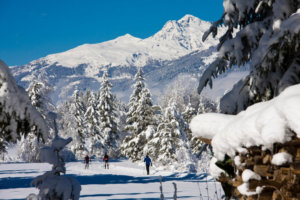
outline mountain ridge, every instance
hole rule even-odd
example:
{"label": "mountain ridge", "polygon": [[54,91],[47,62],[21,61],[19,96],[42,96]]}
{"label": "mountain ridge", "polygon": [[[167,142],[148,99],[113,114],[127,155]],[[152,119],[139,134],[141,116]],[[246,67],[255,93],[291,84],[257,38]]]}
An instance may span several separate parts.
{"label": "mountain ridge", "polygon": [[[202,42],[201,37],[204,31],[208,29],[210,25],[210,23],[201,20],[191,15],[185,15],[184,17],[178,20],[171,20],[166,23],[161,30],[154,34],[154,35],[144,39],[138,38],[128,34],[116,38],[116,39],[94,44],[84,44],[60,53],[51,54],[43,58],[37,59],[38,62],[44,61],[48,64],[52,64],[56,62],[61,65],[72,68],[82,64],[88,64],[93,67],[107,65],[115,66],[122,65],[128,66],[129,65],[134,65],[140,67],[147,64],[148,59],[144,55],[148,55],[157,60],[170,60],[178,58],[191,52],[192,51],[198,50],[204,46],[208,47],[212,45],[216,45],[216,40],[209,40],[205,43]],[[35,61],[29,63],[34,64]],[[113,50],[114,54],[111,53]]]}
{"label": "mountain ridge", "polygon": [[[84,90],[88,88],[96,91],[100,88],[103,71],[108,71],[113,85],[113,90],[122,100],[127,101],[132,89],[133,78],[139,67],[142,67],[145,73],[146,84],[154,91],[158,91],[154,96],[155,99],[162,94],[168,83],[172,82],[181,74],[187,74],[194,77],[199,76],[209,63],[211,63],[217,55],[216,45],[218,44],[218,38],[209,38],[206,42],[202,42],[202,36],[211,24],[191,15],[185,15],[183,18],[166,22],[162,29],[150,37],[143,39],[126,34],[115,39],[95,44],[84,44],[64,52],[49,55],[45,57],[32,61],[25,65],[11,67],[12,72],[18,83],[26,89],[31,81],[46,81],[55,88],[51,98],[54,103],[64,100],[73,94],[74,90]],[[162,83],[161,86],[157,81]],[[221,33],[225,31],[221,29]]]}

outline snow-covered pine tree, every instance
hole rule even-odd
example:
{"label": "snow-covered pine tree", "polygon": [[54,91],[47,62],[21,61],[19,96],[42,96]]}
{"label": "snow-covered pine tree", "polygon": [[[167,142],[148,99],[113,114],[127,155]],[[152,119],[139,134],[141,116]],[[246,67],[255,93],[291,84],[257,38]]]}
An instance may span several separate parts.
{"label": "snow-covered pine tree", "polygon": [[0,60],[0,151],[3,153],[6,149],[6,145],[10,142],[16,142],[21,139],[22,135],[26,138],[28,134],[32,134],[37,137],[38,141],[46,141],[48,137],[48,129],[45,121],[37,110],[33,107],[25,90],[17,85],[6,64]]}
{"label": "snow-covered pine tree", "polygon": [[139,100],[141,95],[140,96],[141,91],[145,88],[144,78],[143,76],[143,72],[141,68],[139,68],[136,75],[135,76],[135,80],[134,89],[129,101],[128,106],[127,121],[126,119],[127,126],[125,126],[125,131],[127,131],[133,133],[133,129],[135,128],[132,123],[136,121],[136,116],[133,115],[133,114],[136,110],[137,109]]}
{"label": "snow-covered pine tree", "polygon": [[56,108],[53,104],[49,96],[53,90],[52,86],[48,84],[48,79],[47,74],[43,73],[40,73],[37,79],[31,82],[26,90],[28,94],[33,106],[35,106],[37,110],[41,113],[42,116],[45,120],[50,130],[51,135],[49,136],[52,140],[54,137],[54,125],[53,120],[54,122],[54,117],[52,113],[56,113],[57,112]]}
{"label": "snow-covered pine tree", "polygon": [[129,158],[133,161],[141,160],[145,156],[144,149],[147,143],[151,139],[151,135],[155,130],[159,120],[159,116],[160,108],[157,106],[153,106],[153,104],[150,91],[146,88],[144,82],[143,73],[140,68],[136,76],[136,81],[135,88],[131,96],[129,104],[129,111],[127,117],[127,125],[125,128],[126,131],[130,132],[130,135],[126,136],[121,147],[122,154]]}
{"label": "snow-covered pine tree", "polygon": [[[42,79],[45,82],[35,81],[31,82],[28,87],[26,91],[27,91],[32,104],[34,106],[44,119],[47,125],[49,130],[48,139],[54,138],[54,132],[53,115],[50,113],[54,113],[56,109],[54,105],[51,102],[49,95],[52,89],[47,83],[45,79]],[[43,144],[37,138],[31,131],[26,138],[22,137],[17,143],[18,153],[19,158],[23,161],[36,162],[39,158],[39,150]]]}
{"label": "snow-covered pine tree", "polygon": [[234,65],[243,66],[248,63],[251,65],[250,74],[235,85],[232,90],[223,97],[220,102],[220,111],[223,113],[237,113],[254,103],[267,100],[276,96],[288,86],[300,83],[300,2],[293,0],[254,0],[250,1],[240,0],[223,0],[224,13],[220,20],[214,23],[208,31],[203,36],[204,41],[211,32],[214,37],[217,33],[218,26],[224,25],[228,28],[227,32],[220,38],[219,51],[218,57],[206,70],[199,82],[198,90],[199,94],[208,82],[212,88],[212,77],[216,77]]}
{"label": "snow-covered pine tree", "polygon": [[185,108],[184,112],[182,112],[182,116],[184,121],[189,124],[190,123],[192,118],[197,114],[196,109],[190,104],[192,103],[188,103],[188,104]]}
{"label": "snow-covered pine tree", "polygon": [[86,133],[85,143],[86,147],[91,154],[98,156],[102,155],[101,152],[102,152],[102,148],[98,148],[103,146],[100,141],[103,137],[101,136],[100,123],[100,118],[99,111],[97,106],[99,95],[96,93],[91,92],[89,88],[83,96],[83,103],[85,104],[86,110],[84,114],[84,118],[83,125],[84,126],[86,130],[87,135]]}
{"label": "snow-covered pine tree", "polygon": [[95,93],[94,93],[88,88],[83,94],[82,99],[83,97],[82,101],[86,108],[91,107],[89,106],[94,106],[95,100],[96,102],[96,97]]}
{"label": "snow-covered pine tree", "polygon": [[188,125],[184,121],[181,114],[178,109],[175,103],[170,100],[169,105],[165,111],[164,117],[164,121],[158,125],[157,132],[153,134],[153,138],[149,141],[148,146],[148,152],[155,161],[157,163],[164,165],[168,165],[171,163],[176,168],[186,167],[190,170],[194,170],[194,164],[192,154],[191,156],[190,144],[184,131]]}
{"label": "snow-covered pine tree", "polygon": [[75,91],[71,99],[70,100],[65,102],[61,105],[60,104],[58,108],[61,119],[59,123],[61,126],[61,134],[64,136],[71,136],[73,139],[70,146],[71,150],[75,155],[76,157],[80,159],[84,157],[84,154],[88,152],[88,148],[86,145],[86,140],[88,137],[87,131],[84,125],[84,115],[86,112],[86,108],[83,101],[83,93],[78,91]]}
{"label": "snow-covered pine tree", "polygon": [[212,100],[208,98],[201,96],[200,95],[200,100],[199,102],[197,114],[207,113],[216,112],[217,112],[217,106],[216,102],[215,102]]}
{"label": "snow-covered pine tree", "polygon": [[150,91],[146,88],[143,88],[143,89],[140,94],[140,100],[139,100],[135,111],[133,112],[132,117],[132,118],[136,119],[133,122],[132,127],[131,129],[133,133],[139,133],[142,131],[146,130],[147,126],[152,125],[156,125],[157,121],[155,115],[155,110],[153,106],[151,95]]}
{"label": "snow-covered pine tree", "polygon": [[111,92],[111,89],[112,85],[109,80],[107,72],[104,72],[102,79],[100,91],[100,101],[98,104],[98,108],[100,119],[100,131],[103,138],[102,142],[103,148],[104,148],[102,154],[106,153],[111,157],[115,157],[119,156],[119,147],[118,143],[120,138],[119,137],[119,131],[116,122],[116,108],[114,102],[114,97]]}
{"label": "snow-covered pine tree", "polygon": [[76,139],[72,144],[71,149],[78,158],[83,158],[86,153],[88,152],[88,148],[85,143],[89,135],[85,127],[84,122],[84,115],[86,112],[86,107],[84,103],[83,97],[83,93],[78,91],[76,91],[73,96],[74,96],[74,101],[71,105],[70,110],[71,108],[71,112],[74,116],[76,124],[76,130],[75,135],[76,133]]}
{"label": "snow-covered pine tree", "polygon": [[134,161],[140,160],[144,157],[147,152],[145,148],[146,145],[151,138],[153,133],[156,128],[159,119],[156,113],[156,106],[153,106],[151,95],[150,91],[146,88],[143,88],[140,94],[140,99],[137,105],[136,109],[132,114],[132,118],[136,119],[131,125],[132,134],[126,137],[123,142],[122,149],[124,155]]}
{"label": "snow-covered pine tree", "polygon": [[39,141],[37,137],[31,132],[29,133],[28,133],[27,137],[22,136],[20,140],[18,140],[16,145],[17,147],[17,151],[18,159],[19,161],[34,162],[39,162],[39,149],[44,145],[43,142]]}
{"label": "snow-covered pine tree", "polygon": [[116,112],[117,117],[117,121],[116,122],[120,131],[120,142],[129,134],[122,130],[124,130],[125,129],[127,116],[126,113],[128,112],[128,108],[127,104],[123,102],[117,98],[115,98]]}
{"label": "snow-covered pine tree", "polygon": [[199,152],[201,151],[204,144],[204,143],[200,141],[200,140],[193,136],[188,124],[191,122],[192,118],[196,116],[197,114],[196,109],[189,103],[186,107],[184,112],[182,114],[183,119],[187,124],[184,129],[185,132],[187,137],[190,142],[190,145],[192,154],[199,158]]}

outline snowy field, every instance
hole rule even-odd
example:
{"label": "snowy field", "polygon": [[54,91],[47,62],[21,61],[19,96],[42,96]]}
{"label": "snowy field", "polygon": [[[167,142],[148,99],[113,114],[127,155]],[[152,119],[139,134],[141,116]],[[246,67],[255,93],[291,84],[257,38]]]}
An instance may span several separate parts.
{"label": "snowy field", "polygon": [[[103,162],[96,161],[92,162],[89,169],[85,170],[83,162],[72,162],[66,164],[67,171],[67,175],[74,177],[80,182],[82,189],[80,199],[88,200],[89,199],[105,200],[114,199],[131,200],[138,199],[145,200],[160,199],[160,175],[162,178],[163,192],[165,199],[173,199],[174,191],[173,182],[176,183],[178,191],[177,193],[178,199],[219,199],[223,192],[219,183],[215,182],[211,177],[200,173],[194,174],[170,172],[153,167],[150,170],[151,175],[147,176],[143,165],[129,162],[131,161],[122,160],[120,161],[114,161],[110,163],[110,169],[104,169]],[[0,199],[23,199],[31,193],[38,193],[38,190],[30,186],[30,183],[34,177],[38,176],[51,169],[51,165],[44,163],[0,163]]]}

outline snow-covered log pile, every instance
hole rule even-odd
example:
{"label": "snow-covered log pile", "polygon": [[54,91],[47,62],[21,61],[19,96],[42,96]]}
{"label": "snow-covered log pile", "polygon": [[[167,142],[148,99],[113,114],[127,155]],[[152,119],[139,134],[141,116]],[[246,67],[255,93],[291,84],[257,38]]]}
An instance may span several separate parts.
{"label": "snow-covered log pile", "polygon": [[[277,97],[269,101],[258,103],[253,105],[236,115],[214,114],[213,113],[200,115],[194,118],[191,123],[191,128],[194,135],[200,137],[210,139],[213,148],[215,159],[211,163],[211,173],[223,183],[225,192],[228,197],[233,195],[242,199],[300,199],[300,94],[300,84],[290,87],[285,90]],[[216,170],[216,166],[222,169]]]}

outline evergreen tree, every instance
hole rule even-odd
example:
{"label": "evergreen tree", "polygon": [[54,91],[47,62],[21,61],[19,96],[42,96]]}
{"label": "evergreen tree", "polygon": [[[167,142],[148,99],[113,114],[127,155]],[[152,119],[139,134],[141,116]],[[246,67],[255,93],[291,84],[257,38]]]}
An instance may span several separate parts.
{"label": "evergreen tree", "polygon": [[183,120],[187,123],[189,124],[194,116],[196,116],[197,113],[195,108],[190,104],[192,103],[189,103],[186,107],[184,112],[182,114]]}
{"label": "evergreen tree", "polygon": [[148,146],[148,153],[155,159],[157,163],[161,163],[163,165],[167,165],[171,163],[175,166],[180,167],[184,166],[189,168],[193,166],[193,159],[190,150],[190,144],[187,138],[186,134],[184,130],[189,126],[184,122],[184,121],[175,103],[170,101],[169,105],[166,109],[164,116],[164,121],[161,123],[159,125],[156,133],[154,133],[153,138],[149,141]]}
{"label": "evergreen tree", "polygon": [[[27,89],[28,94],[32,104],[37,110],[41,115],[45,121],[49,130],[48,141],[52,138],[54,138],[54,118],[53,114],[56,110],[55,106],[51,102],[49,95],[52,90],[51,86],[47,83],[47,79],[38,78],[38,80],[43,80],[43,82],[39,81],[34,81],[30,83]],[[37,140],[36,136],[32,133],[28,133],[28,137],[22,137],[20,141],[18,141],[19,153],[20,158],[25,161],[34,162],[38,161],[38,153],[39,153],[38,149],[42,147],[42,142]]]}
{"label": "evergreen tree", "polygon": [[288,86],[300,83],[300,10],[300,2],[292,0],[254,0],[250,1],[240,0],[224,0],[224,13],[220,20],[214,23],[208,31],[203,36],[204,41],[211,32],[214,37],[217,33],[218,26],[223,25],[228,28],[227,32],[220,38],[219,51],[219,56],[207,69],[200,80],[198,88],[199,94],[207,83],[212,87],[212,77],[216,77],[234,65],[243,66],[248,63],[251,65],[250,74],[245,78],[239,81],[220,101],[220,111],[223,113],[237,113],[254,103],[267,100],[276,96]]}
{"label": "evergreen tree", "polygon": [[120,131],[120,141],[124,141],[123,140],[128,134],[125,130],[127,116],[126,113],[128,113],[128,105],[116,98],[115,99],[116,111],[117,119],[116,117],[117,121],[118,128]]}
{"label": "evergreen tree", "polygon": [[6,145],[10,142],[16,142],[21,139],[22,136],[26,137],[30,134],[32,134],[40,141],[46,141],[48,137],[48,129],[45,121],[33,106],[32,106],[27,94],[24,89],[18,86],[12,76],[7,65],[0,60],[0,151],[3,153],[6,149]]}
{"label": "evergreen tree", "polygon": [[82,101],[86,108],[91,107],[89,106],[94,106],[96,99],[96,95],[89,89],[87,89],[85,93],[84,93],[82,98],[84,99]]}
{"label": "evergreen tree", "polygon": [[[204,144],[203,142],[202,142],[194,136],[192,134],[191,129],[190,131],[189,125],[186,125],[184,130],[190,143],[191,149],[192,154],[199,158],[199,156],[201,153],[199,154]],[[185,111],[182,114],[183,119],[185,122],[189,124],[194,116],[196,116],[197,113],[195,108],[191,106],[190,102],[186,107]]]}
{"label": "evergreen tree", "polygon": [[139,133],[142,131],[146,130],[147,126],[152,125],[156,125],[157,121],[156,120],[155,114],[155,110],[153,106],[151,95],[150,91],[146,88],[145,88],[141,91],[140,95],[140,99],[138,102],[136,109],[132,114],[132,119],[134,119],[133,123],[131,124],[131,128],[130,130],[134,133]]}
{"label": "evergreen tree", "polygon": [[128,106],[128,110],[126,123],[128,124],[125,128],[125,130],[130,132],[132,133],[135,128],[132,123],[136,121],[136,117],[134,114],[138,106],[138,102],[139,102],[141,96],[140,94],[141,92],[145,87],[143,75],[143,72],[141,68],[139,68],[136,75],[135,74],[135,79],[136,83],[134,85],[134,90],[130,98]]}
{"label": "evergreen tree", "polygon": [[154,130],[157,125],[159,119],[158,115],[159,109],[157,106],[153,106],[151,95],[150,91],[145,87],[143,80],[142,70],[140,68],[136,76],[136,82],[134,91],[130,99],[129,105],[129,109],[127,121],[128,125],[124,129],[132,133],[124,138],[121,149],[123,154],[127,157],[134,161],[141,160],[144,155],[144,148],[151,137],[148,135],[154,132],[149,130]]}
{"label": "evergreen tree", "polygon": [[135,120],[131,126],[131,130],[133,134],[126,137],[123,142],[122,150],[124,155],[134,161],[142,159],[144,156],[144,148],[151,137],[153,131],[157,125],[157,117],[155,112],[155,108],[153,107],[152,102],[150,91],[145,87],[141,92],[141,96],[136,109],[132,116]]}
{"label": "evergreen tree", "polygon": [[119,131],[116,122],[116,113],[115,115],[116,110],[114,102],[114,97],[111,92],[111,89],[112,85],[109,81],[107,72],[104,72],[102,79],[102,82],[100,90],[100,101],[98,105],[99,114],[100,118],[100,131],[103,137],[103,141],[102,142],[104,149],[104,150],[109,156],[114,157],[118,156],[118,151]]}
{"label": "evergreen tree", "polygon": [[115,99],[111,92],[111,88],[112,86],[108,79],[108,75],[105,71],[103,78],[102,85],[99,92],[95,93],[89,90],[89,89],[84,93],[76,91],[70,100],[59,106],[60,115],[62,116],[60,121],[62,132],[64,136],[70,136],[75,139],[71,144],[71,149],[77,158],[82,158],[86,152],[100,157],[106,152],[111,157],[119,156],[118,149],[120,145],[120,139],[119,130],[117,126]]}
{"label": "evergreen tree", "polygon": [[23,135],[21,138],[17,143],[18,149],[18,156],[21,161],[32,162],[36,162],[40,161],[39,158],[39,150],[43,145],[43,143],[37,139],[37,137],[32,133],[34,132],[30,132],[27,136],[26,139]]}
{"label": "evergreen tree", "polygon": [[205,113],[217,112],[217,104],[213,101],[212,100],[205,97],[202,97],[201,95],[200,100],[198,107],[198,112],[196,113],[200,114]]}
{"label": "evergreen tree", "polygon": [[[100,120],[99,111],[97,106],[99,99],[99,95],[96,93],[91,92],[89,89],[84,93],[83,98],[83,102],[84,106],[86,109],[84,115],[84,120],[83,125],[85,129],[86,133],[86,137],[85,140],[86,144],[85,145],[89,152],[98,156],[100,156],[102,151],[100,150],[99,145],[100,141],[103,137],[101,135],[100,124]],[[100,146],[103,147],[102,143]]]}
{"label": "evergreen tree", "polygon": [[[54,137],[54,126],[53,122],[54,120],[52,114],[51,116],[51,112],[54,113],[56,112],[56,109],[52,102],[51,103],[50,95],[53,90],[53,87],[48,84],[47,74],[41,73],[37,79],[30,83],[26,91],[27,91],[32,104],[32,105],[36,107],[36,108],[45,120],[47,124],[53,133],[52,138]],[[37,81],[39,80],[44,80],[42,81]]]}
{"label": "evergreen tree", "polygon": [[93,150],[94,145],[100,139],[99,116],[97,109],[97,95],[88,90],[84,93],[79,91],[75,91],[73,95],[69,100],[58,106],[59,115],[61,116],[59,120],[61,136],[62,135],[65,137],[72,137],[73,139],[70,146],[71,150],[76,156],[78,158],[83,158],[86,153],[97,154],[100,153]]}
{"label": "evergreen tree", "polygon": [[97,110],[95,110],[95,105],[90,105],[87,109],[84,115],[84,126],[86,129],[87,135],[88,135],[86,139],[88,143],[86,147],[90,153],[95,154],[98,156],[102,155],[98,148],[96,148],[101,139],[101,134],[99,116],[97,113]]}
{"label": "evergreen tree", "polygon": [[89,149],[86,145],[86,141],[88,140],[89,136],[89,135],[86,128],[85,129],[84,120],[85,120],[84,116],[86,112],[86,108],[83,102],[83,93],[79,92],[80,91],[75,91],[74,94],[70,100],[59,106],[59,112],[61,116],[61,120],[59,122],[61,125],[61,132],[63,136],[70,136],[74,139],[71,143],[71,151],[75,154],[77,158],[83,158],[85,153],[87,153]]}

